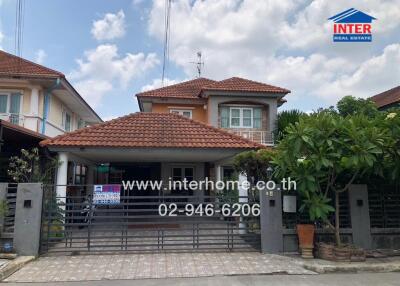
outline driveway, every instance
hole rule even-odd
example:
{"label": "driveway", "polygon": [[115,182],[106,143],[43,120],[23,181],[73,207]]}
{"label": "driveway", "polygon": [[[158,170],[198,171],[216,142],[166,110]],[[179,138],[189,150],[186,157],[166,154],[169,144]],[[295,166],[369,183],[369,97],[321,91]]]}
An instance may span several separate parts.
{"label": "driveway", "polygon": [[5,280],[9,282],[44,282],[67,281],[105,280],[116,280],[154,278],[202,277],[222,275],[277,274],[316,274],[304,269],[292,258],[277,255],[242,252],[240,253],[175,253],[141,254],[99,255],[65,256],[42,257],[30,263],[23,268]]}

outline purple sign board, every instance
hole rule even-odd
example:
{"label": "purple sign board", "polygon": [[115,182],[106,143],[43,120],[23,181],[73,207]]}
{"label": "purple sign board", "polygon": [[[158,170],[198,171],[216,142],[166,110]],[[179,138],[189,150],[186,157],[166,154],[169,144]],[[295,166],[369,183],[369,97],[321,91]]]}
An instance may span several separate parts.
{"label": "purple sign board", "polygon": [[93,194],[93,204],[100,205],[113,205],[120,204],[120,191],[121,185],[115,184],[111,184],[107,185],[94,185]]}

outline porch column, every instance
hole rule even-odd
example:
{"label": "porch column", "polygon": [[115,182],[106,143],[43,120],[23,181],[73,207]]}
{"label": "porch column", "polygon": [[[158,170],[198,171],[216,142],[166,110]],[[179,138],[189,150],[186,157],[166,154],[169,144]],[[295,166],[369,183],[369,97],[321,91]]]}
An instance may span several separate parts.
{"label": "porch column", "polygon": [[95,166],[93,165],[88,165],[87,172],[87,179],[86,184],[90,185],[94,184],[94,176]]}
{"label": "porch column", "polygon": [[[243,183],[247,181],[247,177],[244,173],[240,173],[238,177],[239,187],[238,186],[239,203],[244,204],[244,203],[248,203],[248,191],[247,189],[243,187]],[[242,234],[246,234],[247,232],[247,227],[246,223],[242,223],[244,219],[242,215],[240,218],[239,229],[239,233]]]}
{"label": "porch column", "polygon": [[30,115],[34,116],[38,116],[39,114],[39,91],[38,87],[32,87],[31,92],[30,109]]}
{"label": "porch column", "polygon": [[68,154],[64,152],[61,152],[58,154],[59,158],[59,165],[57,171],[56,191],[57,197],[60,197],[59,201],[66,202],[66,188],[67,182],[68,162]]}

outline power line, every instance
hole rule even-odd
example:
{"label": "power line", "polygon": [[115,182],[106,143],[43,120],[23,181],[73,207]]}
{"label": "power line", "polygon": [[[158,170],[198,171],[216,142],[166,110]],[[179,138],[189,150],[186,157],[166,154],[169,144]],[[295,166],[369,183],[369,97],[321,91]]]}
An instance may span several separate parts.
{"label": "power line", "polygon": [[17,0],[16,3],[15,25],[15,30],[14,47],[15,51],[14,52],[16,56],[21,57],[22,57],[23,36],[24,24],[24,19],[25,1],[23,0]]}
{"label": "power line", "polygon": [[171,4],[171,0],[165,0],[165,7],[164,22],[165,26],[164,37],[164,44],[163,57],[162,78],[162,86],[164,86],[164,81],[166,73],[167,67],[167,65],[169,61],[169,52],[170,32],[170,24]]}

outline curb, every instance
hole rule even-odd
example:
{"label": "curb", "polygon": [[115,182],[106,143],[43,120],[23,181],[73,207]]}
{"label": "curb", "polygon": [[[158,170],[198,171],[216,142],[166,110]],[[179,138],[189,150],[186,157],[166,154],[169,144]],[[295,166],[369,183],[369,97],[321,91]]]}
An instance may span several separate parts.
{"label": "curb", "polygon": [[400,262],[394,263],[366,263],[346,264],[324,265],[319,264],[319,265],[315,264],[303,263],[303,267],[308,270],[313,271],[320,274],[335,273],[353,273],[364,272],[381,273],[396,272],[400,272]]}
{"label": "curb", "polygon": [[20,256],[15,259],[11,261],[4,266],[0,268],[0,281],[2,281],[20,269],[25,265],[35,259],[35,257],[33,256]]}

